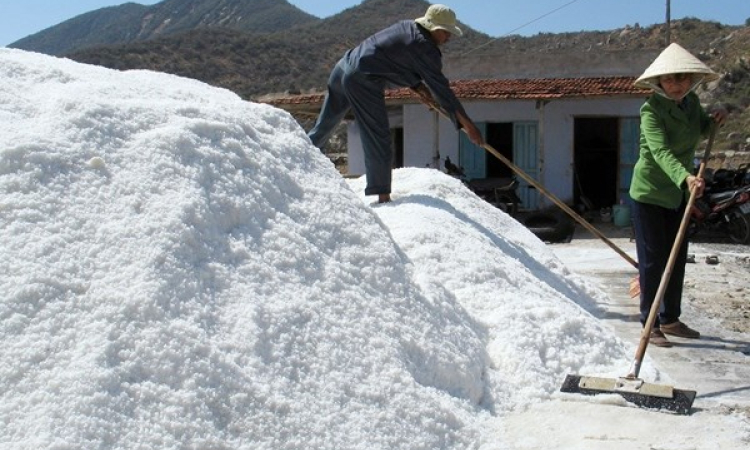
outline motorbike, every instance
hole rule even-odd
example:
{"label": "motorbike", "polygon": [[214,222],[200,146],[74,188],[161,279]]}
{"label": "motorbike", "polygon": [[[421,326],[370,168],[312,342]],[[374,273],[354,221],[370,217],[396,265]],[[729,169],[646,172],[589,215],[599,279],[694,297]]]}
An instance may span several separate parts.
{"label": "motorbike", "polygon": [[750,183],[739,187],[723,190],[707,184],[703,196],[697,199],[692,209],[687,232],[690,237],[704,231],[715,232],[728,236],[733,242],[741,244],[750,244]]}
{"label": "motorbike", "polygon": [[736,168],[720,168],[715,170],[707,169],[704,175],[706,182],[706,192],[721,192],[742,187],[746,185],[750,184],[750,164],[745,163],[740,165]]}
{"label": "motorbike", "polygon": [[571,242],[575,228],[575,222],[561,210],[554,209],[545,211],[519,211],[523,201],[517,193],[519,182],[515,177],[501,178],[468,179],[462,167],[455,165],[447,156],[444,163],[447,174],[459,179],[472,191],[481,198],[506,213],[520,222],[540,239],[545,242]]}
{"label": "motorbike", "polygon": [[471,190],[479,197],[510,215],[515,216],[518,212],[522,201],[518,195],[517,190],[519,183],[515,177],[503,178],[468,179],[463,169],[451,162],[450,158],[446,157],[444,164],[446,173],[459,179]]}

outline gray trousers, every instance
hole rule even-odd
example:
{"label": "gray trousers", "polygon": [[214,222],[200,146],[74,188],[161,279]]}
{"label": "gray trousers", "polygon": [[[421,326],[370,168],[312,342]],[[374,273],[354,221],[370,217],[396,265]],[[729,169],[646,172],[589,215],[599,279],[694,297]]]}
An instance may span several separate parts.
{"label": "gray trousers", "polygon": [[345,55],[331,72],[328,83],[328,90],[315,126],[309,131],[308,135],[315,147],[322,148],[330,137],[334,129],[343,119],[350,109],[353,113],[357,124],[360,130],[361,140],[364,152],[367,185],[365,191],[366,195],[391,194],[392,157],[391,139],[384,95],[385,82],[381,79],[359,72],[348,63]]}

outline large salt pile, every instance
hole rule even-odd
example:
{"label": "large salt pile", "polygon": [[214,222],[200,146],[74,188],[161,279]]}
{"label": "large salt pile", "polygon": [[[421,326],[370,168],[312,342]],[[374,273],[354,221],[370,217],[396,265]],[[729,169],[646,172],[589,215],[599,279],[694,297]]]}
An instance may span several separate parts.
{"label": "large salt pile", "polygon": [[290,116],[269,107],[243,102],[232,93],[175,77],[146,72],[121,73],[21,52],[2,50],[2,257],[0,380],[2,440],[22,448],[177,448],[187,442],[198,448],[386,448],[405,439],[420,448],[466,445],[471,436],[461,432],[483,396],[485,362],[482,332],[456,303],[426,298],[410,279],[410,266],[369,209],[358,200]]}

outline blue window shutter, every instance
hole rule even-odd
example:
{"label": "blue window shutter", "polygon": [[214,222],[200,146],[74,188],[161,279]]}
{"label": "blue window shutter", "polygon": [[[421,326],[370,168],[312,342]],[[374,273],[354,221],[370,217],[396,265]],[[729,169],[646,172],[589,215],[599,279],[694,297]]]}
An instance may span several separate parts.
{"label": "blue window shutter", "polygon": [[[459,131],[459,166],[463,168],[466,176],[469,179],[486,178],[487,174],[486,161],[486,149],[473,145],[464,131]],[[486,123],[482,122],[474,123],[479,129],[483,137],[486,137]]]}
{"label": "blue window shutter", "polygon": [[[539,146],[538,125],[538,121],[525,121],[513,123],[513,163],[525,173],[535,180],[539,182]],[[520,198],[525,209],[537,209],[539,205],[539,192],[522,179],[518,178],[519,183],[518,192]]]}

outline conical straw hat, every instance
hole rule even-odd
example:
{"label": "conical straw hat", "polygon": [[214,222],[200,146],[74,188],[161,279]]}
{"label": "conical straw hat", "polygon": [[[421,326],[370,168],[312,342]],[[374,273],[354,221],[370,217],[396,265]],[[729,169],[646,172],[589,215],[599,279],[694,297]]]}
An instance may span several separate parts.
{"label": "conical straw hat", "polygon": [[682,73],[690,73],[694,74],[691,90],[700,83],[704,81],[713,81],[719,78],[719,75],[712,70],[705,64],[682,47],[676,43],[672,43],[662,52],[635,82],[636,86],[642,88],[650,88],[660,92],[662,91],[658,78],[664,75]]}

